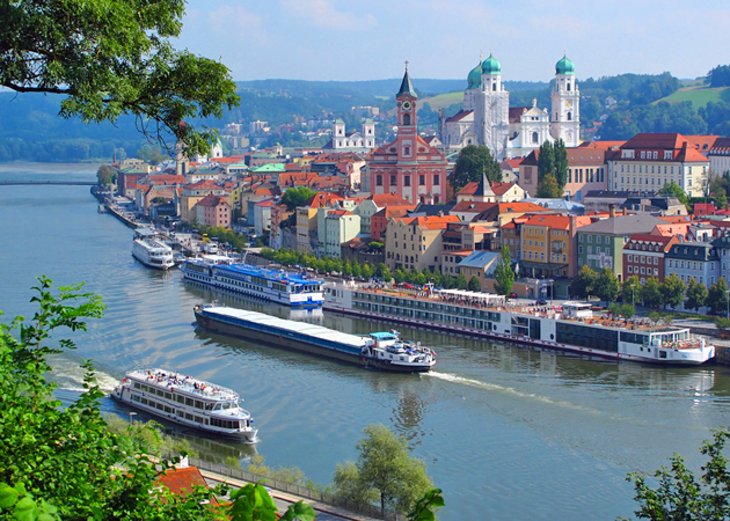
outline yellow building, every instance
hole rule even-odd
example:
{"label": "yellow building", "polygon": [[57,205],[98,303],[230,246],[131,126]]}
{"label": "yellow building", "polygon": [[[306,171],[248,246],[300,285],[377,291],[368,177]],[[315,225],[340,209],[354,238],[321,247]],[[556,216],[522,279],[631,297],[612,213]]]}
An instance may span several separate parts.
{"label": "yellow building", "polygon": [[439,257],[443,250],[442,232],[446,229],[449,223],[459,222],[459,217],[452,215],[446,216],[429,216],[398,218],[391,219],[388,223],[385,235],[385,261],[390,269],[401,268],[408,271],[414,269],[421,271],[427,268],[433,271],[439,267]]}

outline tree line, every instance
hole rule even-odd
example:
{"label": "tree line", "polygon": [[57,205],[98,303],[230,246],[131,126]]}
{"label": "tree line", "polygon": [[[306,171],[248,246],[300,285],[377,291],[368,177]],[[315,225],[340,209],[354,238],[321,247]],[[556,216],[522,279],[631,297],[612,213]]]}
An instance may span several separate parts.
{"label": "tree line", "polygon": [[584,299],[594,296],[605,302],[615,302],[620,298],[623,303],[632,306],[640,304],[647,308],[662,309],[669,307],[675,309],[682,306],[686,309],[697,311],[706,307],[714,314],[727,314],[728,298],[728,284],[722,276],[708,288],[693,277],[687,284],[676,274],[671,272],[661,283],[656,277],[650,277],[642,284],[637,275],[630,275],[622,284],[611,269],[605,268],[599,272],[584,264],[570,284],[570,292],[572,296]]}

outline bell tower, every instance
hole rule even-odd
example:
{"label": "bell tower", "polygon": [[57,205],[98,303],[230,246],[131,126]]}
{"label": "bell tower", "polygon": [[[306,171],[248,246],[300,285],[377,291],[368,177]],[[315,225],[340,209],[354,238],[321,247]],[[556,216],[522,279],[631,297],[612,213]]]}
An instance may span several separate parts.
{"label": "bell tower", "polygon": [[575,65],[565,54],[555,65],[555,85],[551,97],[551,134],[555,140],[562,139],[567,147],[577,147],[580,142],[580,95],[575,76]]}
{"label": "bell tower", "polygon": [[398,161],[414,161],[416,157],[417,137],[417,95],[409,77],[408,70],[408,61],[406,61],[404,74],[400,88],[396,96],[398,128],[397,136],[398,148],[397,153],[398,157]]}

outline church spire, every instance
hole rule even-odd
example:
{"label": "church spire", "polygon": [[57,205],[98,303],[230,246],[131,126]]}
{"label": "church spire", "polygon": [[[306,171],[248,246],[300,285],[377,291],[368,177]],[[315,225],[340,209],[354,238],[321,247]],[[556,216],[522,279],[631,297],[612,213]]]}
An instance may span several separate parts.
{"label": "church spire", "polygon": [[495,197],[495,194],[492,189],[487,177],[486,172],[483,172],[481,181],[477,188],[476,195],[480,197],[483,202],[489,202],[489,199]]}
{"label": "church spire", "polygon": [[396,96],[397,97],[406,94],[411,96],[417,99],[417,95],[414,89],[409,76],[408,71],[408,60],[405,63],[405,71],[400,88]]}

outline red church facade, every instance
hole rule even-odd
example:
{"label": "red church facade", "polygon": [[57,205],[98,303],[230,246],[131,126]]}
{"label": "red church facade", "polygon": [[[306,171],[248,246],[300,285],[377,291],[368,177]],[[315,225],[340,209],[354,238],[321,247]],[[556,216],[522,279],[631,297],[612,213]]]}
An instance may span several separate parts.
{"label": "red church facade", "polygon": [[391,193],[399,195],[414,204],[423,203],[436,204],[445,202],[447,190],[447,163],[444,153],[438,149],[427,144],[417,133],[417,96],[406,69],[399,92],[396,97],[397,103],[398,129],[395,140],[374,150],[368,163],[369,189],[372,194],[384,194]]}

